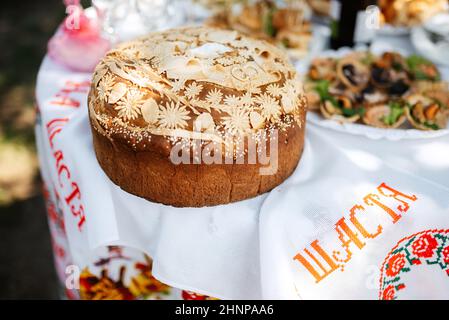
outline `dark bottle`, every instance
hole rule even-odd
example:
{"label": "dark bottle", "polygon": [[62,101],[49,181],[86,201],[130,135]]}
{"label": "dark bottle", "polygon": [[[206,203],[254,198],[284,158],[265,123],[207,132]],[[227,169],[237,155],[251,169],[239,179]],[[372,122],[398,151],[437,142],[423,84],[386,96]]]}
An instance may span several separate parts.
{"label": "dark bottle", "polygon": [[380,10],[376,7],[377,1],[375,0],[331,0],[331,45],[332,49],[337,49],[345,46],[352,47],[356,44],[360,44],[362,43],[369,44],[374,36],[376,28],[378,28]]}

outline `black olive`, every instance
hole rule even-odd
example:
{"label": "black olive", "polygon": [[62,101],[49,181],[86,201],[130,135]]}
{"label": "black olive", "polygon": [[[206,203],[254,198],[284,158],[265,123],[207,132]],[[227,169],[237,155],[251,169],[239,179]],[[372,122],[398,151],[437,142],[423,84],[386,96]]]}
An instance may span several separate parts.
{"label": "black olive", "polygon": [[361,92],[363,95],[368,94],[374,93],[375,89],[373,85],[371,84],[367,84],[369,85],[365,87]]}
{"label": "black olive", "polygon": [[374,66],[373,67],[371,72],[371,76],[375,83],[376,83],[380,85],[389,85],[390,83],[390,74],[388,70],[380,67]]}
{"label": "black olive", "polygon": [[394,82],[392,86],[389,89],[389,94],[394,95],[402,95],[409,90],[410,86],[402,79],[397,80],[399,81]]}
{"label": "black olive", "polygon": [[357,93],[356,95],[355,93],[354,100],[358,103],[362,103],[364,101],[364,97],[363,93]]}
{"label": "black olive", "polygon": [[360,103],[364,102],[365,98],[365,95],[367,95],[371,94],[375,92],[375,89],[373,85],[372,84],[368,84],[364,89],[355,95],[355,98],[356,102]]}
{"label": "black olive", "polygon": [[354,78],[356,74],[356,71],[354,65],[348,64],[347,64],[343,66],[342,69],[344,75],[352,85],[357,85],[357,83],[355,79]]}

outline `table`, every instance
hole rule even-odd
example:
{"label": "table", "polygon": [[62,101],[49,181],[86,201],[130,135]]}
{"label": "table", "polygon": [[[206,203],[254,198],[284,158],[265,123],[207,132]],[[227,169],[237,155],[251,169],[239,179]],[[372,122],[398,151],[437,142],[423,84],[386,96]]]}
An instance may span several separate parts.
{"label": "table", "polygon": [[[45,57],[38,76],[36,95],[39,114],[36,129],[37,142],[58,274],[69,298],[78,298],[78,288],[83,298],[118,298],[123,299],[146,298],[196,298],[205,299],[209,296],[220,298],[304,298],[311,294],[317,294],[313,290],[299,293],[297,281],[289,281],[298,276],[297,263],[290,252],[302,244],[303,239],[287,239],[293,226],[316,222],[325,227],[316,232],[329,232],[329,228],[341,215],[339,208],[346,208],[353,202],[334,198],[333,213],[322,203],[324,215],[313,208],[313,217],[309,219],[309,211],[304,208],[308,192],[325,190],[337,181],[348,181],[350,177],[364,182],[356,192],[359,197],[376,186],[373,180],[382,166],[389,165],[378,174],[383,178],[394,177],[417,187],[421,185],[430,190],[428,196],[421,189],[424,198],[435,194],[440,201],[435,201],[435,213],[447,212],[446,193],[449,186],[449,136],[426,140],[389,141],[384,139],[374,140],[360,136],[354,136],[308,124],[306,150],[297,173],[284,184],[270,193],[235,205],[232,210],[225,206],[210,208],[177,210],[148,202],[128,194],[111,183],[99,168],[93,152],[87,116],[86,97],[90,84],[90,74],[68,72]],[[405,38],[382,37],[373,42],[373,48],[392,45],[409,52],[412,48]],[[323,181],[322,185],[314,185],[309,176],[317,173],[316,163],[324,164],[331,174],[328,180],[319,175],[316,181]],[[391,247],[389,243],[370,247],[378,262]],[[405,234],[417,226],[406,221],[398,230],[388,227],[388,235]],[[357,164],[358,169],[339,177],[339,165],[350,162]],[[357,296],[375,299],[378,287]],[[301,214],[289,214],[287,204],[294,203]],[[343,186],[335,193],[350,194],[355,189]],[[303,203],[294,202],[295,194],[305,194]],[[272,213],[277,210],[282,213],[274,221]],[[430,221],[440,221],[438,215]],[[308,233],[303,228],[300,237]],[[200,292],[196,296],[186,291]],[[416,175],[422,179],[416,182]],[[285,241],[289,242],[286,250]]]}

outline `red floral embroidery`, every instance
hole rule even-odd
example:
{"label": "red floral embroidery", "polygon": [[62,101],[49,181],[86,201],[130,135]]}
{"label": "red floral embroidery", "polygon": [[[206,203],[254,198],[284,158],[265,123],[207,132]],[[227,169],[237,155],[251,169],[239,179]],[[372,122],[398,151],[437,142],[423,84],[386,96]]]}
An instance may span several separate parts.
{"label": "red floral embroidery", "polygon": [[382,299],[385,300],[393,300],[395,296],[395,289],[393,285],[390,285],[386,287],[382,294]]}
{"label": "red floral embroidery", "polygon": [[442,252],[443,257],[443,261],[448,264],[449,264],[449,246],[448,246],[444,248]]}
{"label": "red floral embroidery", "polygon": [[412,252],[417,256],[423,258],[429,258],[433,256],[435,248],[436,248],[438,244],[435,238],[433,237],[429,234],[424,234],[418,238],[412,245]]}
{"label": "red floral embroidery", "polygon": [[207,296],[206,296],[189,291],[182,290],[182,296],[183,300],[206,300]]}
{"label": "red floral embroidery", "polygon": [[406,289],[405,279],[402,279],[402,275],[413,270],[415,266],[426,264],[428,265],[437,263],[445,273],[449,276],[449,229],[429,229],[413,234],[400,240],[391,250],[385,259],[382,265],[381,270],[379,295],[379,299],[385,299],[387,300],[396,299],[400,290]]}
{"label": "red floral embroidery", "polygon": [[391,257],[388,261],[386,270],[386,274],[391,277],[396,276],[402,269],[405,265],[406,264],[405,255],[403,254],[396,254]]}

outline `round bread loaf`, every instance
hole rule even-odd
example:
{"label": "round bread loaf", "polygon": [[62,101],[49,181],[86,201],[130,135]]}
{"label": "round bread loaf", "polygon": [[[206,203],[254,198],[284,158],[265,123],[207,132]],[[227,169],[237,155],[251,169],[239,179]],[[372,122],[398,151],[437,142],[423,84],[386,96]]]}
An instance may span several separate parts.
{"label": "round bread loaf", "polygon": [[158,32],[121,45],[107,54],[97,67],[94,74],[88,102],[94,147],[99,164],[112,181],[126,191],[154,202],[181,207],[197,207],[224,204],[253,197],[270,190],[284,181],[295,169],[302,153],[304,138],[306,103],[301,84],[294,69],[283,52],[266,42],[249,38],[232,31],[198,27]]}

